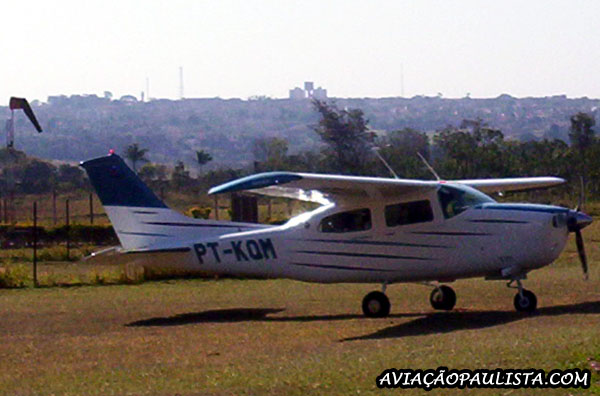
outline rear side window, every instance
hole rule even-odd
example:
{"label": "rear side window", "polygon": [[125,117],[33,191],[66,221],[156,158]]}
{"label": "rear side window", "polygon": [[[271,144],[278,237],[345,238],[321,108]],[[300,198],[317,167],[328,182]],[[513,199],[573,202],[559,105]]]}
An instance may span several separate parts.
{"label": "rear side window", "polygon": [[371,215],[370,210],[365,208],[366,209],[361,209],[338,213],[324,218],[321,222],[319,228],[320,231],[326,233],[338,233],[362,231],[371,229]]}
{"label": "rear side window", "polygon": [[429,200],[427,200],[408,202],[385,206],[385,214],[386,224],[388,227],[392,227],[423,222],[428,222],[433,220],[433,214]]}

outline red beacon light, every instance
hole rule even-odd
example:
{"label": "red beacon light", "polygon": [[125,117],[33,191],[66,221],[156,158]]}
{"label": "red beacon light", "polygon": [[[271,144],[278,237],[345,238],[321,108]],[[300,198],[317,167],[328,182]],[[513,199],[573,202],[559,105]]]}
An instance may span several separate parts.
{"label": "red beacon light", "polygon": [[110,149],[108,153],[109,156],[114,154],[115,152],[115,150],[114,149]]}

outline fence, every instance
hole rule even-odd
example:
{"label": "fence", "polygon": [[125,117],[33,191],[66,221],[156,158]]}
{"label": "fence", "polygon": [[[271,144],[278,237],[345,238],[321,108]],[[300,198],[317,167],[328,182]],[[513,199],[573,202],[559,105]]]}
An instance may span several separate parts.
{"label": "fence", "polygon": [[30,225],[33,221],[32,203],[37,201],[37,218],[40,225],[57,226],[66,224],[67,218],[67,211],[69,211],[68,219],[71,224],[109,224],[107,217],[97,197],[91,193],[86,193],[72,194],[60,196],[54,192],[49,194],[39,195],[16,196],[14,197],[5,196],[0,199],[0,224],[11,225],[23,224]]}

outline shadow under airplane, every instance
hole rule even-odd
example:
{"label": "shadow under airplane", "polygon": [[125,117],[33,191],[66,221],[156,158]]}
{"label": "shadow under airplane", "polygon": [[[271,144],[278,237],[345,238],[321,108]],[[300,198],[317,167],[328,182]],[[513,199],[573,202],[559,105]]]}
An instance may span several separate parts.
{"label": "shadow under airplane", "polygon": [[540,308],[535,314],[530,314],[512,311],[474,311],[452,312],[435,312],[402,324],[388,327],[367,335],[346,338],[339,341],[347,341],[375,339],[396,338],[453,332],[454,331],[487,328],[529,318],[543,316],[556,316],[568,314],[600,314],[600,301],[553,306]]}
{"label": "shadow under airplane", "polygon": [[[129,327],[170,326],[175,326],[202,323],[236,322],[249,321],[278,322],[302,322],[325,321],[360,319],[364,319],[364,315],[356,314],[326,315],[301,316],[271,317],[266,315],[275,314],[284,311],[284,308],[234,308],[228,309],[212,310],[194,313],[190,313],[180,314],[168,317],[158,317],[136,321],[125,325]],[[394,318],[423,316],[423,313],[409,313],[405,314],[391,314],[387,318]]]}
{"label": "shadow under airplane", "polygon": [[[600,301],[591,301],[574,304],[560,305],[540,308],[535,314],[529,314],[510,311],[463,311],[395,314],[390,315],[386,319],[417,317],[412,320],[398,325],[387,327],[370,334],[342,339],[341,342],[349,341],[406,337],[450,332],[464,330],[478,329],[496,326],[524,319],[542,316],[556,316],[568,314],[600,314]],[[158,317],[136,321],[125,325],[129,327],[176,326],[203,323],[226,323],[251,321],[274,322],[304,322],[361,319],[366,320],[363,315],[355,314],[300,316],[271,317],[267,315],[281,313],[285,308],[233,308],[182,314],[166,317]]]}

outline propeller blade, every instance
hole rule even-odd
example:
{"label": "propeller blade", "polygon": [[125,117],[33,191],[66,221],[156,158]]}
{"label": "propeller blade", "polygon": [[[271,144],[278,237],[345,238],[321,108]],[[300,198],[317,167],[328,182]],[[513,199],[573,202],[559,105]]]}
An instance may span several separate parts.
{"label": "propeller blade", "polygon": [[581,262],[582,268],[584,275],[584,280],[588,280],[589,277],[588,272],[588,267],[584,244],[581,232],[581,230],[577,230],[575,233],[576,235],[576,243],[580,260]]}

